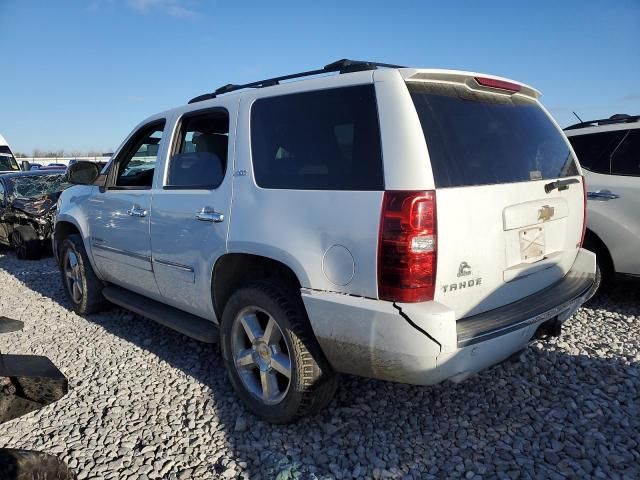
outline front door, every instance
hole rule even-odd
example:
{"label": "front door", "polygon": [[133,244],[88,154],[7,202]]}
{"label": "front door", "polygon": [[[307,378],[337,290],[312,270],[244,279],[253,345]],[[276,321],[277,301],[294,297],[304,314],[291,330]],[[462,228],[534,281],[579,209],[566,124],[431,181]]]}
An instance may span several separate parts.
{"label": "front door", "polygon": [[165,168],[161,188],[156,189],[153,197],[150,228],[154,272],[159,289],[166,303],[201,317],[211,319],[215,318],[212,305],[211,282],[212,268],[218,258],[226,252],[226,239],[229,226],[228,220],[231,198],[231,158],[229,146],[234,134],[229,131],[229,112],[222,108],[187,113],[178,120],[175,136]]}
{"label": "front door", "polygon": [[162,152],[165,120],[158,120],[144,126],[135,133],[120,151],[110,166],[105,187],[96,190],[89,200],[89,207],[91,218],[90,241],[95,264],[104,279],[146,296],[157,299],[160,297],[153,271],[149,233],[149,227],[151,204],[151,190],[158,154]]}

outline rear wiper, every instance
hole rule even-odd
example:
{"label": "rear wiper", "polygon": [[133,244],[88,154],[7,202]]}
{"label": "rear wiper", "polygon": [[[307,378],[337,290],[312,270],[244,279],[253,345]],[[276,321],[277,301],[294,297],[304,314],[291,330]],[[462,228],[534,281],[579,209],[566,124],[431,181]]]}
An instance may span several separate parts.
{"label": "rear wiper", "polygon": [[580,180],[573,178],[572,179],[558,180],[545,184],[544,188],[546,193],[550,193],[552,191],[557,188],[560,191],[567,190],[571,184],[580,183]]}

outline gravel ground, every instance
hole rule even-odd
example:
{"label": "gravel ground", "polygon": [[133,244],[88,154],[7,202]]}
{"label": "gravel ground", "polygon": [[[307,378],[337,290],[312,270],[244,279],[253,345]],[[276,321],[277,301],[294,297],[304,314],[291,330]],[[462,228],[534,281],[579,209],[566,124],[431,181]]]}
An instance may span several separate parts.
{"label": "gravel ground", "polygon": [[57,455],[84,478],[126,479],[165,478],[313,478],[640,478],[640,295],[638,285],[628,285],[599,296],[570,319],[560,339],[534,344],[517,362],[500,365],[462,383],[423,388],[346,376],[336,399],[323,413],[290,426],[272,426],[256,420],[239,405],[224,372],[221,358],[215,350],[147,320],[118,309],[83,319],[70,311],[52,258],[36,262],[17,261],[12,254],[0,251],[0,314],[25,321],[25,331],[0,336],[0,349],[4,352],[48,355],[70,380],[70,393],[60,401],[34,413],[0,426],[0,445],[43,450]]}

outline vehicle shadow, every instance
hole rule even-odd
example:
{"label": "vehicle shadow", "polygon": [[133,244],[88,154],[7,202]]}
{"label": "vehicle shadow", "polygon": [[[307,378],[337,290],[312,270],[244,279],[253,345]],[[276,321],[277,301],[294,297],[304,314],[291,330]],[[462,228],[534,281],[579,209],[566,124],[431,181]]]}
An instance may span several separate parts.
{"label": "vehicle shadow", "polygon": [[[506,362],[459,384],[446,383],[432,387],[419,387],[346,376],[335,400],[321,413],[288,426],[274,426],[258,420],[242,408],[227,379],[219,353],[215,348],[203,345],[162,326],[119,309],[87,316],[86,320],[155,357],[205,386],[209,397],[192,405],[202,415],[214,413],[215,419],[209,428],[224,431],[224,446],[193,445],[189,469],[172,470],[163,478],[233,478],[228,468],[235,465],[239,477],[291,479],[296,478],[465,478],[510,475],[514,478],[553,478],[598,476],[637,478],[640,473],[640,450],[637,434],[640,429],[640,367],[635,356],[596,357],[582,353],[570,353],[560,339],[534,344],[515,362]],[[1,261],[0,266],[30,289],[70,309],[60,281],[52,281],[49,275],[59,275],[51,259],[45,268],[32,273],[27,262]],[[638,293],[615,289],[591,299],[589,309],[627,312],[640,304]],[[591,335],[574,326],[568,321],[569,335]],[[190,420],[185,419],[183,430],[174,434],[189,436]],[[70,378],[72,386],[95,380],[90,378]],[[638,330],[638,326],[621,322],[618,328]],[[157,401],[152,391],[148,401]]]}
{"label": "vehicle shadow", "polygon": [[630,279],[619,281],[606,286],[598,291],[590,301],[584,305],[590,308],[604,310],[611,313],[615,313],[619,314],[623,312],[627,315],[632,315],[636,316],[640,315],[640,279]]}

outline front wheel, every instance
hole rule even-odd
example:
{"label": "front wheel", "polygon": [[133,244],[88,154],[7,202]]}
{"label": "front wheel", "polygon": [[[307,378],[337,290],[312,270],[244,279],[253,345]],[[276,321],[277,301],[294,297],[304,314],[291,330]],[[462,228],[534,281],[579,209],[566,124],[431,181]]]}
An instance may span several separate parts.
{"label": "front wheel", "polygon": [[103,285],[94,272],[87,256],[81,236],[73,233],[65,238],[60,247],[60,269],[65,290],[75,312],[83,315],[102,310],[109,305],[101,293]]}
{"label": "front wheel", "polygon": [[224,311],[221,327],[221,343],[222,355],[233,387],[245,405],[259,417],[269,422],[281,424],[293,421],[303,416],[316,413],[329,403],[335,394],[338,382],[337,377],[326,360],[309,326],[303,304],[297,293],[270,282],[258,282],[238,290],[229,300]]}
{"label": "front wheel", "polygon": [[34,229],[28,226],[17,226],[11,236],[11,241],[12,245],[15,250],[17,258],[23,260],[38,260],[41,256],[41,245],[37,235]]}

